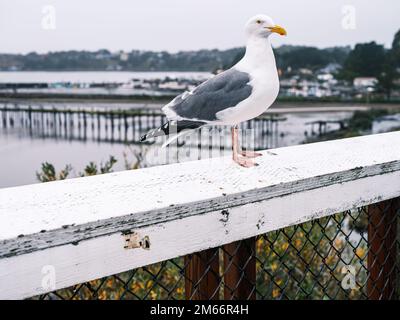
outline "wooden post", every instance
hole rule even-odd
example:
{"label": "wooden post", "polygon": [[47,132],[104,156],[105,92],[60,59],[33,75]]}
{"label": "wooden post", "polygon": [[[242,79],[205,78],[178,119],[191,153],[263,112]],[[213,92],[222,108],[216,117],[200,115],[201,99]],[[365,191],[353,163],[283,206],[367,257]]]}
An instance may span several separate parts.
{"label": "wooden post", "polygon": [[185,266],[185,295],[187,300],[219,300],[219,286],[220,282],[219,269],[219,248],[213,248],[186,256],[184,260]]}
{"label": "wooden post", "polygon": [[256,270],[255,247],[256,237],[251,238],[231,243],[223,246],[224,254],[224,299],[229,300],[244,299],[248,300],[249,299],[253,300],[256,299],[256,293],[255,289],[256,281]]}
{"label": "wooden post", "polygon": [[83,110],[83,125],[84,131],[83,136],[84,134],[84,140],[88,139],[87,138],[87,114],[86,110]]}
{"label": "wooden post", "polygon": [[64,136],[67,137],[68,131],[68,119],[67,114],[64,110],[63,114],[64,116]]}
{"label": "wooden post", "polygon": [[32,135],[32,112],[31,107],[30,105],[28,111],[29,127],[29,134]]}
{"label": "wooden post", "polygon": [[114,113],[110,112],[111,126],[111,142],[115,141],[114,140]]}
{"label": "wooden post", "polygon": [[396,279],[397,267],[396,263],[397,231],[397,218],[399,214],[400,206],[400,198],[396,198],[368,206],[369,219],[368,230],[369,247],[368,258],[368,265],[369,275],[367,287],[368,298],[372,300],[387,300],[396,298]]}
{"label": "wooden post", "polygon": [[127,115],[126,111],[123,111],[124,123],[124,141],[127,142],[128,140],[128,128],[129,128],[127,119]]}

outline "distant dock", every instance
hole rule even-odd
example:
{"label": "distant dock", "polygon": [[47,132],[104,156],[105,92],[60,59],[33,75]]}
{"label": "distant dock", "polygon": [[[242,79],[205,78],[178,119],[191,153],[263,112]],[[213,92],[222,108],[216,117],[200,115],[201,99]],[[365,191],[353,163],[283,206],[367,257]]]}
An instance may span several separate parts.
{"label": "distant dock", "polygon": [[[28,136],[34,137],[84,141],[90,140],[99,142],[133,144],[139,143],[142,134],[165,123],[166,119],[164,114],[156,110],[129,110],[113,109],[99,110],[84,108],[55,108],[54,106],[32,105],[25,106],[10,104],[4,104],[0,109],[0,128],[5,131],[12,131],[19,130]],[[267,148],[272,144],[271,139],[277,138],[279,129],[279,122],[284,121],[284,117],[271,114],[259,117],[242,124],[242,129],[255,128],[256,132],[260,137],[254,147],[258,149]]]}

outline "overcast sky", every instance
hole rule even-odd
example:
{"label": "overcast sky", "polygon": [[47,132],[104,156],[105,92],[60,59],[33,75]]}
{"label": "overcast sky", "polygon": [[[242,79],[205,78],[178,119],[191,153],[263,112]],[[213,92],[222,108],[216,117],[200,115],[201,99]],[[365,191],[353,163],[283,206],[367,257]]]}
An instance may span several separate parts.
{"label": "overcast sky", "polygon": [[400,22],[398,17],[400,10],[400,0],[328,0],[157,0],[0,0],[0,53],[26,53],[32,51],[42,52],[77,49],[95,50],[105,48],[113,51],[121,49],[127,51],[134,49],[178,51],[206,48],[217,48],[222,49],[244,45],[243,25],[250,16],[259,13],[269,14],[279,24],[287,29],[289,37],[281,38],[275,35],[273,41],[275,47],[284,44],[311,45],[321,47],[340,45],[352,45],[359,42],[376,41],[389,47],[396,31],[400,29]]}

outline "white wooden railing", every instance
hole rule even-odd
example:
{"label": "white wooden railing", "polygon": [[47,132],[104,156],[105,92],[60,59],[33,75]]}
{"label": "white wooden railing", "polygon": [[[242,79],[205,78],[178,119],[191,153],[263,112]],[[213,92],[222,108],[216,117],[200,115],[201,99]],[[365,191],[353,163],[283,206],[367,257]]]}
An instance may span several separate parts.
{"label": "white wooden railing", "polygon": [[368,136],[282,148],[262,152],[264,156],[257,159],[260,165],[249,169],[242,168],[225,158],[218,158],[55,182],[0,189],[0,298],[24,298],[44,293],[43,278],[50,265],[56,279],[52,289],[57,289],[224,244],[321,217],[400,196],[400,132]]}

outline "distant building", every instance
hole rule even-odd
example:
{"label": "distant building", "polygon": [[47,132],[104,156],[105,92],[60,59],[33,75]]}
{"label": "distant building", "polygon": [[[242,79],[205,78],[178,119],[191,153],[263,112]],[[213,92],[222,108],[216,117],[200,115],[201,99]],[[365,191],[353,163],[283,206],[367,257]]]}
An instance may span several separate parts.
{"label": "distant building", "polygon": [[310,69],[306,68],[301,68],[297,71],[301,74],[306,75],[312,75],[313,73],[314,72]]}
{"label": "distant building", "polygon": [[123,61],[127,61],[129,58],[129,54],[125,52],[121,51],[120,56],[120,60]]}
{"label": "distant building", "polygon": [[182,91],[186,89],[187,87],[188,86],[184,83],[180,83],[177,81],[170,81],[168,82],[162,83],[158,85],[158,88],[164,90],[170,90],[177,91],[182,90]]}
{"label": "distant building", "polygon": [[112,64],[114,65],[109,65],[106,67],[106,71],[120,71],[124,68],[121,67],[123,66],[117,65]]}
{"label": "distant building", "polygon": [[317,79],[321,81],[325,81],[328,82],[334,80],[334,76],[332,74],[328,73],[322,73],[317,75]]}
{"label": "distant building", "polygon": [[353,86],[357,89],[362,89],[375,87],[378,82],[377,78],[373,77],[358,77],[353,80]]}
{"label": "distant building", "polygon": [[320,73],[336,73],[341,69],[341,65],[337,63],[329,63],[328,65],[318,71],[322,72]]}

